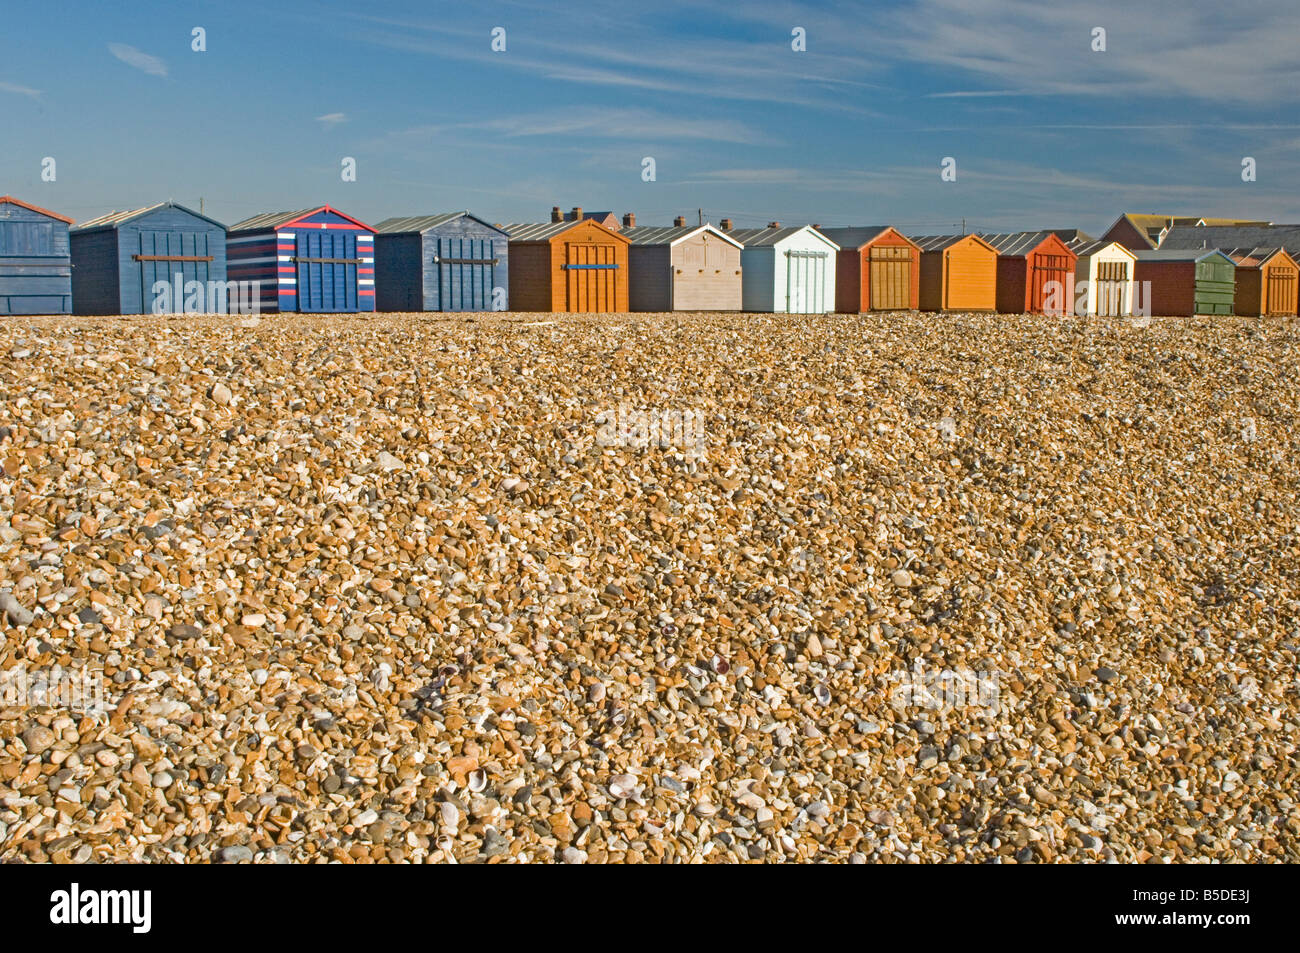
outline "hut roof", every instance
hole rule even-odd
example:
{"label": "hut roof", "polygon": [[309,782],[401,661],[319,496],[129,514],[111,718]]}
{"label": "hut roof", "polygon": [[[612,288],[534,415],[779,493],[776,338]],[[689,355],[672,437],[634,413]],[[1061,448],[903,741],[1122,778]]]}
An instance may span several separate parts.
{"label": "hut roof", "polygon": [[689,226],[638,226],[625,228],[620,232],[634,245],[674,245],[700,232],[708,232],[721,238],[739,248],[743,248],[742,243],[734,238],[731,233],[727,233],[709,224]]}
{"label": "hut roof", "polygon": [[502,232],[500,227],[492,224],[466,211],[456,211],[419,216],[391,217],[380,222],[375,228],[376,233],[420,233],[440,226],[463,217],[467,217],[486,226]]}
{"label": "hut roof", "polygon": [[172,207],[205,221],[224,230],[225,226],[206,216],[171,201],[167,201],[150,206],[132,210],[116,211],[73,225],[71,230],[80,232],[103,228],[113,228],[130,222],[162,208]]}
{"label": "hut roof", "polygon": [[62,221],[70,225],[74,223],[73,219],[67,217],[35,205],[23,201],[8,195],[0,196],[0,204],[13,204],[52,218]]}
{"label": "hut roof", "polygon": [[294,223],[308,216],[321,212],[330,212],[362,228],[369,230],[370,226],[328,205],[323,205],[290,212],[276,212],[257,215],[230,226],[230,231],[252,231],[275,230]]}
{"label": "hut roof", "polygon": [[805,226],[795,226],[734,229],[727,234],[746,247],[758,247],[773,246],[800,232],[806,231],[818,237],[828,245],[838,250],[839,246],[830,238],[818,230]]}
{"label": "hut roof", "polygon": [[534,242],[547,241],[564,232],[584,224],[596,225],[615,237],[627,237],[620,232],[613,231],[599,222],[585,218],[578,221],[572,220],[560,222],[534,223],[515,223],[498,226],[507,233],[511,241],[524,242]]}
{"label": "hut roof", "polygon": [[830,238],[843,249],[858,249],[893,227],[888,225],[873,225],[869,226],[835,227],[824,227],[817,230]]}
{"label": "hut roof", "polygon": [[972,238],[993,251],[997,251],[984,238],[977,234],[970,233],[966,234],[929,236],[910,236],[910,240],[919,247],[923,252],[940,251],[950,247],[966,239]]}
{"label": "hut roof", "polygon": [[980,237],[997,250],[999,255],[1011,257],[1021,257],[1032,251],[1050,236],[1058,237],[1053,230],[1039,230],[1004,233],[981,233]]}

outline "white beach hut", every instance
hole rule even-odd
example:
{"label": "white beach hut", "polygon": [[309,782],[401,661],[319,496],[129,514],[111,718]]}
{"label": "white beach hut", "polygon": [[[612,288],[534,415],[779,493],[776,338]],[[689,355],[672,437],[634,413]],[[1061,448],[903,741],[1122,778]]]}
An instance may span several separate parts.
{"label": "white beach hut", "polygon": [[833,311],[835,307],[835,263],[839,246],[811,226],[781,227],[777,224],[762,229],[737,229],[726,233],[744,246],[741,256],[742,272],[742,306],[745,311],[759,312],[816,314]]}

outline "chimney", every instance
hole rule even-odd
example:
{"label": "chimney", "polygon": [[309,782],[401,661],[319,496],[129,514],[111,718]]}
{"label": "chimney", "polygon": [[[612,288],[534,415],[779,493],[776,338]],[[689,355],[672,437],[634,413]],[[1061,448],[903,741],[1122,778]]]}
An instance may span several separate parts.
{"label": "chimney", "polygon": [[779,221],[773,221],[768,223],[767,228],[780,228],[781,226]]}
{"label": "chimney", "polygon": [[724,218],[720,220],[719,227],[723,232],[727,232],[731,231],[733,227],[733,221],[729,218]]}
{"label": "chimney", "polygon": [[623,226],[626,228],[632,228],[636,226],[636,218],[635,214],[631,212],[624,213],[622,220]]}
{"label": "chimney", "polygon": [[581,207],[573,207],[572,212],[572,221],[582,221],[583,210]]}
{"label": "chimney", "polygon": [[816,230],[820,230],[822,225],[818,224],[812,224],[811,227]]}
{"label": "chimney", "polygon": [[675,227],[684,227],[686,223],[684,216],[678,216],[674,218],[673,223]]}
{"label": "chimney", "polygon": [[559,206],[553,206],[551,214],[551,222],[553,223],[562,222],[564,219],[561,210]]}

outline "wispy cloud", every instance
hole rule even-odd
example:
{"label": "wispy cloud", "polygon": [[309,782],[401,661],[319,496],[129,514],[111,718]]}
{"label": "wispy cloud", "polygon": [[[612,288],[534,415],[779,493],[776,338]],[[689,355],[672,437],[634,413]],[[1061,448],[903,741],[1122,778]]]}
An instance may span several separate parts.
{"label": "wispy cloud", "polygon": [[42,91],[33,88],[6,82],[0,82],[0,92],[4,92],[28,97],[34,100],[40,101]]}
{"label": "wispy cloud", "polygon": [[643,109],[612,107],[594,107],[586,109],[573,109],[544,114],[532,114],[498,118],[480,123],[480,127],[511,137],[530,136],[567,136],[578,135],[652,143],[663,140],[670,141],[686,139],[745,144],[757,141],[761,136],[741,121],[729,119],[694,119]]}
{"label": "wispy cloud", "polygon": [[168,70],[164,60],[144,52],[131,45],[119,43],[109,43],[107,47],[113,56],[124,63],[147,74],[163,77],[168,76]]}
{"label": "wispy cloud", "polygon": [[[1036,0],[917,0],[870,24],[870,36],[889,58],[947,69],[989,81],[991,90],[964,89],[934,94],[940,97],[963,98],[1059,94],[1095,97],[1106,90],[1160,98],[1187,96],[1216,103],[1275,102],[1289,98],[1300,74],[1295,54],[1296,36],[1300,34],[1300,5],[1254,3],[1249,16],[1225,16],[1223,7],[1197,8],[1172,0],[1135,4],[1126,0],[1099,0],[1086,5],[1041,3]],[[861,20],[842,7],[838,27],[846,38],[868,35]],[[1092,29],[1106,28],[1107,50],[1095,53],[1091,47]]]}
{"label": "wispy cloud", "polygon": [[330,112],[317,117],[315,121],[319,122],[326,128],[331,128],[347,121],[347,117],[345,113],[341,112]]}

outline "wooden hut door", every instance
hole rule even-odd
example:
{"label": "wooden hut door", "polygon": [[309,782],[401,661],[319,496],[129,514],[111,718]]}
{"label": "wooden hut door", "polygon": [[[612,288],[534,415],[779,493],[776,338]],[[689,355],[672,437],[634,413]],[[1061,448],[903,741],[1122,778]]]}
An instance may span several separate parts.
{"label": "wooden hut door", "polygon": [[1129,280],[1127,261],[1099,261],[1097,269],[1097,282],[1094,290],[1095,302],[1094,310],[1098,316],[1109,317],[1122,317],[1126,309]]}
{"label": "wooden hut door", "polygon": [[436,239],[437,291],[438,311],[490,311],[499,250],[494,240],[455,237]]}
{"label": "wooden hut door", "polygon": [[1295,305],[1297,300],[1296,271],[1281,267],[1274,267],[1268,271],[1266,290],[1267,295],[1263,313],[1270,316],[1279,316],[1295,313]]}
{"label": "wooden hut door", "polygon": [[353,312],[357,310],[357,271],[359,263],[356,250],[356,234],[350,230],[326,229],[312,229],[301,226],[297,231],[296,248],[298,311],[304,313]]}
{"label": "wooden hut door", "polygon": [[1071,271],[1069,257],[1062,255],[1039,254],[1033,256],[1033,264],[1030,278],[1032,291],[1031,308],[1032,313],[1043,313],[1048,297],[1048,283],[1056,282],[1055,300],[1064,306],[1066,296],[1069,292],[1070,286],[1068,277]]}
{"label": "wooden hut door", "polygon": [[613,312],[617,305],[616,293],[618,277],[617,249],[613,243],[585,243],[566,243],[566,310],[570,312]]}
{"label": "wooden hut door", "polygon": [[907,310],[910,306],[911,250],[908,246],[872,246],[870,250],[868,283],[870,298],[869,307],[874,310]]}
{"label": "wooden hut door", "polygon": [[201,282],[205,288],[204,304],[199,311],[206,311],[206,284],[210,277],[210,265],[212,258],[207,232],[186,232],[170,230],[140,230],[139,235],[139,251],[132,255],[140,264],[141,302],[146,313],[150,312],[156,296],[153,291],[156,282],[166,282],[174,291],[178,275],[183,296],[180,301],[172,300],[172,310],[179,313],[185,310],[184,284],[193,281]]}
{"label": "wooden hut door", "polygon": [[787,267],[786,286],[786,312],[791,313],[823,313],[826,309],[824,294],[828,253],[817,251],[794,250],[786,252]]}

